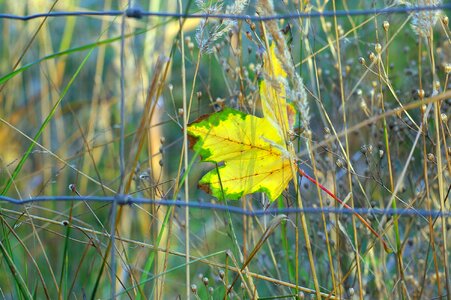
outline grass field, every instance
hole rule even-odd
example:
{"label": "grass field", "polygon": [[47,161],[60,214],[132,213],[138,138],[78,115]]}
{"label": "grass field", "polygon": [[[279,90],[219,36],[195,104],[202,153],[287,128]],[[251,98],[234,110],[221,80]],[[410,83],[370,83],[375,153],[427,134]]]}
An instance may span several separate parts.
{"label": "grass field", "polygon": [[[20,204],[0,202],[0,299],[149,299],[451,299],[451,217],[423,215],[424,210],[450,212],[451,164],[450,114],[451,34],[447,9],[399,13],[287,18],[263,21],[243,19],[99,16],[44,17],[23,21],[0,18],[0,184],[1,196],[24,200],[34,197],[74,196],[73,201],[49,201]],[[280,131],[284,137],[282,145],[263,139],[268,147],[282,148],[280,159],[287,159],[293,179],[274,200],[261,190],[232,200],[228,197],[215,197],[198,187],[199,180],[210,170],[219,170],[230,162],[203,162],[187,131],[188,125],[229,108],[266,119],[262,83],[274,88],[282,100],[290,102],[295,126]],[[430,0],[394,1],[327,1],[212,0],[144,1],[131,1],[143,11],[261,16],[390,8],[409,8],[450,3]],[[180,200],[188,203],[221,204],[249,211],[294,208],[342,208],[335,196],[351,207],[367,209],[411,209],[408,215],[314,213],[247,215],[212,208],[83,201],[83,196],[114,196],[118,194],[155,200]],[[0,0],[0,13],[22,15],[47,12],[125,10],[129,1],[22,1]],[[270,75],[264,62],[270,45],[275,45],[277,58],[286,74],[285,79]],[[244,168],[257,162],[235,157]]]}

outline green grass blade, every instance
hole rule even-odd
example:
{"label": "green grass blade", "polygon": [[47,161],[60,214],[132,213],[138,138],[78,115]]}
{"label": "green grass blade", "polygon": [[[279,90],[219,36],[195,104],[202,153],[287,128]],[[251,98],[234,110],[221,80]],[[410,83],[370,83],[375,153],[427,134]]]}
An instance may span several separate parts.
{"label": "green grass blade", "polygon": [[3,242],[0,242],[0,250],[12,274],[15,281],[19,288],[20,292],[21,292],[24,299],[33,299],[33,298],[30,292],[27,287],[27,285],[22,277],[18,271],[18,270],[15,264],[4,245]]}
{"label": "green grass blade", "polygon": [[42,134],[44,130],[50,122],[52,118],[60,104],[82,69],[85,65],[95,48],[91,48],[90,50],[81,63],[68,83],[63,90],[59,98],[44,121],[35,135],[33,139],[34,142],[30,145],[25,153],[22,157],[11,176],[8,180],[1,194],[5,196],[14,181],[20,172],[27,159],[31,153],[36,143]]}
{"label": "green grass blade", "polygon": [[[2,248],[3,246],[6,252],[7,250],[8,255],[10,255],[13,265],[14,263],[14,258],[12,249],[9,237],[10,231],[10,229],[7,224],[5,219],[2,216],[0,219],[1,221],[3,237],[4,237],[3,240],[4,246],[2,243]],[[20,289],[17,283],[17,281],[15,281],[15,287],[17,293]],[[1,240],[0,242],[1,244]]]}
{"label": "green grass blade", "polygon": [[[93,290],[92,291],[90,299],[92,300],[96,299],[96,294],[99,287],[102,275],[104,270],[107,263],[108,257],[108,253],[110,253],[111,246],[112,246],[111,242],[109,242],[107,247],[105,251],[105,256],[103,257],[101,266],[97,276],[96,279]],[[116,280],[114,277],[112,280]]]}
{"label": "green grass blade", "polygon": [[[100,46],[107,45],[121,40],[121,36],[116,37],[110,38],[81,46],[62,51],[45,56],[36,61],[32,62],[21,67],[1,77],[0,78],[0,85],[4,84],[9,80],[33,66],[45,61],[67,55],[80,52],[94,49]],[[123,37],[127,38],[137,36],[145,33],[150,30],[152,30],[169,22],[170,20],[160,23],[148,29],[144,29],[138,30],[132,33],[127,34]]]}
{"label": "green grass blade", "polygon": [[[285,256],[286,264],[288,268],[288,272],[289,278],[291,282],[296,282],[295,269],[295,260],[289,258],[291,257],[293,251],[290,248],[290,243],[288,238],[287,221],[282,221],[281,226],[281,242],[282,246],[284,249],[286,254]],[[282,196],[281,198],[280,196],[277,202],[279,210],[280,209],[282,209],[286,208],[283,202]]]}
{"label": "green grass blade", "polygon": [[69,240],[71,229],[71,223],[72,215],[73,203],[71,206],[69,217],[69,223],[66,228],[66,231],[64,244],[63,257],[61,273],[59,284],[59,298],[67,298],[68,296],[66,292],[67,292],[68,284],[68,271],[69,261],[68,254],[69,244]]}
{"label": "green grass blade", "polygon": [[[155,243],[155,249],[151,251],[151,253],[149,257],[146,262],[143,273],[143,276],[141,282],[144,283],[148,281],[148,274],[150,274],[150,271],[153,265],[157,251],[166,228],[169,222],[170,218],[171,214],[172,216],[173,207],[171,206],[166,212],[164,220],[162,223],[157,239]],[[142,299],[141,297],[141,293],[138,293],[136,298],[137,300]]]}

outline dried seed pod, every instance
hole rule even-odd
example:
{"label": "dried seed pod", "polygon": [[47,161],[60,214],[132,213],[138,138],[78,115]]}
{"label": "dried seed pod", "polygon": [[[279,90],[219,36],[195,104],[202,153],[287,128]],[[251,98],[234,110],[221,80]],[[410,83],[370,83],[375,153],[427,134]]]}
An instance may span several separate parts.
{"label": "dried seed pod", "polygon": [[431,162],[435,162],[435,155],[432,153],[428,153],[427,156],[428,161]]}
{"label": "dried seed pod", "polygon": [[381,54],[382,51],[382,47],[380,43],[376,43],[375,48],[375,50],[377,54]]}
{"label": "dried seed pod", "polygon": [[390,24],[388,21],[384,21],[383,23],[383,27],[386,32],[388,32],[390,25]]}
{"label": "dried seed pod", "polygon": [[440,90],[440,85],[441,85],[439,80],[436,80],[434,83],[434,88],[436,91]]}
{"label": "dried seed pod", "polygon": [[376,56],[372,51],[369,55],[369,58],[371,62],[375,62],[376,58]]}
{"label": "dried seed pod", "polygon": [[348,76],[350,74],[351,70],[351,66],[347,65],[345,67],[345,72]]}
{"label": "dried seed pod", "polygon": [[193,293],[193,294],[197,295],[197,285],[196,284],[192,284],[191,286],[191,290]]}
{"label": "dried seed pod", "polygon": [[224,278],[225,274],[224,270],[220,269],[222,270],[219,270],[219,276],[221,279],[222,281]]}
{"label": "dried seed pod", "polygon": [[424,90],[422,89],[418,89],[417,91],[417,95],[418,95],[420,99],[423,99],[425,94]]}
{"label": "dried seed pod", "polygon": [[342,26],[341,27],[341,23],[340,25],[339,23],[337,29],[339,36],[343,36],[345,33],[345,32]]}
{"label": "dried seed pod", "polygon": [[444,69],[445,73],[451,73],[451,64],[450,63],[446,63],[448,64],[445,64]]}
{"label": "dried seed pod", "polygon": [[328,32],[330,31],[332,27],[332,23],[330,22],[326,22],[325,27],[325,31]]}
{"label": "dried seed pod", "polygon": [[330,127],[324,127],[324,129],[323,129],[325,134],[330,134],[331,132],[329,128]]}
{"label": "dried seed pod", "polygon": [[245,34],[247,38],[251,41],[253,41],[252,35],[250,31],[246,31]]}
{"label": "dried seed pod", "polygon": [[425,113],[427,109],[427,105],[423,104],[420,108],[422,114],[426,114]]}
{"label": "dried seed pod", "polygon": [[209,282],[209,279],[207,277],[203,277],[203,279],[202,280],[204,285],[207,286],[208,286]]}

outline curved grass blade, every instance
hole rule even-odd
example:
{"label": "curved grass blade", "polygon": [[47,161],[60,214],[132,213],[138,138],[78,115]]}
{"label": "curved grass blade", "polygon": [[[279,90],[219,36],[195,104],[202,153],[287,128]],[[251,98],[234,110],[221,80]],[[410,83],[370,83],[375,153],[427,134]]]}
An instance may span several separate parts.
{"label": "curved grass blade", "polygon": [[26,284],[24,280],[18,271],[18,270],[15,264],[4,245],[3,242],[0,242],[0,250],[13,276],[15,281],[18,286],[20,291],[25,299],[29,299],[29,300],[33,299],[32,295],[28,289]]}
{"label": "curved grass blade", "polygon": [[52,108],[49,114],[44,121],[33,138],[33,142],[28,148],[24,155],[22,157],[6,184],[6,185],[2,191],[1,195],[6,195],[6,194],[14,181],[20,172],[22,168],[33,149],[36,143],[42,134],[44,130],[50,122],[57,109],[70,88],[82,69],[85,65],[95,48],[91,48],[90,50],[81,63],[61,93],[60,97]]}

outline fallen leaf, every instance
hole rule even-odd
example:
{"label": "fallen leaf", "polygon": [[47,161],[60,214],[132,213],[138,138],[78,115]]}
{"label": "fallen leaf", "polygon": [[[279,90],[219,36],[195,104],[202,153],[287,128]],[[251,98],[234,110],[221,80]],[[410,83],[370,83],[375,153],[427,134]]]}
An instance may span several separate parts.
{"label": "fallen leaf", "polygon": [[200,187],[220,199],[238,199],[245,195],[257,192],[265,192],[271,201],[276,200],[286,187],[292,178],[290,156],[286,148],[286,134],[293,122],[290,122],[287,111],[292,111],[292,107],[287,104],[285,87],[286,83],[286,74],[283,69],[275,54],[275,47],[271,46],[269,54],[264,57],[264,78],[260,84],[260,95],[263,113],[263,118],[256,117],[227,107],[222,111],[200,119],[188,127],[188,134],[198,139],[193,148],[200,155],[202,160],[217,163],[222,165],[207,173],[199,182]]}
{"label": "fallen leaf", "polygon": [[200,187],[219,199],[238,199],[244,195],[259,192],[266,192],[270,200],[275,200],[287,186],[292,177],[290,160],[284,147],[284,141],[275,127],[266,119],[246,114],[230,108],[225,108],[222,112],[215,113],[192,124],[188,128],[188,133],[197,140],[192,149],[200,154],[202,160],[217,163],[224,164],[207,173],[199,182]]}

